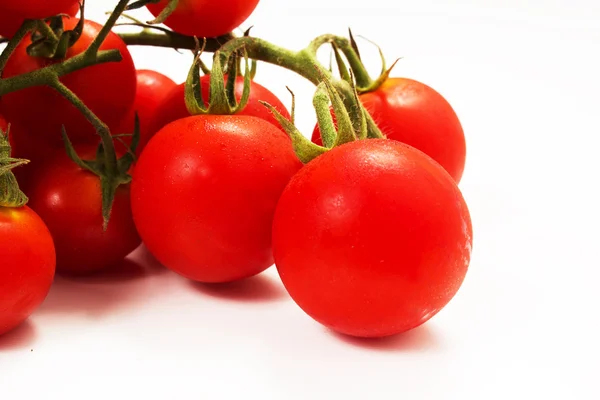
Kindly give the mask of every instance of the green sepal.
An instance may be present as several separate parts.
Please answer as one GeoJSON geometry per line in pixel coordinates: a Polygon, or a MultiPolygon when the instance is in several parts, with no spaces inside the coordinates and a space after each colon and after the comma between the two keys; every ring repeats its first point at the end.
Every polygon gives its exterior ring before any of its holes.
{"type": "MultiPolygon", "coordinates": [[[[62,135],[65,145],[65,149],[67,154],[72,161],[81,168],[90,172],[99,177],[101,186],[102,204],[103,230],[106,231],[110,220],[112,208],[118,187],[123,184],[127,184],[131,182],[131,176],[128,171],[135,157],[129,152],[121,158],[117,160],[117,170],[114,175],[109,173],[106,164],[112,160],[107,160],[107,156],[104,150],[104,146],[101,141],[97,148],[95,160],[84,160],[78,155],[63,126],[62,131],[62,135]]],[[[132,141],[131,149],[134,151],[139,141],[139,122],[136,113],[136,126],[132,141]]]]}
{"type": "Polygon", "coordinates": [[[16,167],[27,164],[30,160],[12,158],[10,155],[11,153],[11,149],[9,139],[9,130],[5,133],[0,128],[0,207],[6,207],[17,208],[26,205],[28,201],[28,197],[20,189],[17,181],[12,171],[16,167]]]}
{"type": "Polygon", "coordinates": [[[266,102],[261,100],[260,103],[267,107],[272,113],[280,124],[281,126],[291,139],[294,151],[300,161],[305,164],[328,151],[327,149],[312,142],[299,132],[293,123],[276,110],[273,106],[266,102]]]}
{"type": "MultiPolygon", "coordinates": [[[[161,12],[156,18],[152,20],[147,22],[147,23],[151,25],[160,24],[164,22],[175,10],[178,6],[179,0],[169,0],[168,4],[165,7],[161,12]]],[[[152,1],[148,1],[146,4],[151,2],[152,1]]]]}

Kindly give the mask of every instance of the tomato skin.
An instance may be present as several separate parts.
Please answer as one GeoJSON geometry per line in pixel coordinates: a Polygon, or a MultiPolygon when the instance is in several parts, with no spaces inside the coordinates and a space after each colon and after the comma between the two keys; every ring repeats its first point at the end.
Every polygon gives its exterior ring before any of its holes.
{"type": "MultiPolygon", "coordinates": [[[[63,151],[57,153],[46,163],[37,168],[35,177],[24,190],[30,200],[30,207],[37,212],[47,225],[54,239],[57,256],[57,272],[63,274],[89,274],[110,268],[124,258],[142,243],[134,225],[131,211],[129,186],[121,185],[117,190],[107,231],[103,231],[102,224],[100,179],[95,175],[75,165],[63,151]]],[[[95,147],[78,148],[79,155],[85,159],[91,159],[95,153],[95,147]]]]}
{"type": "MultiPolygon", "coordinates": [[[[246,105],[237,115],[255,116],[265,120],[280,128],[280,125],[276,119],[266,107],[260,103],[261,100],[267,102],[273,106],[285,117],[289,119],[290,115],[284,104],[269,90],[256,82],[251,81],[250,96],[246,105]]],[[[151,124],[151,132],[157,132],[167,124],[176,120],[190,116],[185,104],[184,94],[185,90],[185,84],[181,83],[171,90],[159,107],[151,124]]],[[[206,104],[208,102],[210,90],[210,75],[205,75],[201,77],[202,96],[206,104]]],[[[243,92],[243,77],[237,77],[234,91],[236,99],[239,101],[243,92]]]]}
{"type": "MultiPolygon", "coordinates": [[[[165,20],[164,24],[177,32],[183,34],[200,37],[214,37],[226,34],[233,30],[243,23],[252,13],[258,4],[260,0],[180,0],[177,9],[165,20]]],[[[146,5],[148,9],[154,16],[158,16],[168,3],[168,0],[164,0],[158,3],[146,5]]]]}
{"type": "MultiPolygon", "coordinates": [[[[432,88],[420,82],[405,78],[388,78],[380,88],[375,91],[360,95],[361,102],[387,138],[399,141],[412,146],[422,151],[441,164],[457,183],[461,180],[465,164],[466,154],[466,146],[464,132],[457,115],[446,99],[439,93],[432,88]]],[[[312,136],[313,143],[321,144],[320,131],[316,126],[312,136]]]]}
{"type": "Polygon", "coordinates": [[[206,115],[188,117],[169,124],[156,134],[142,153],[135,167],[131,189],[133,216],[139,232],[148,250],[166,267],[187,278],[202,282],[228,282],[258,274],[272,265],[271,230],[273,214],[280,194],[289,180],[302,166],[293,151],[290,141],[282,131],[258,117],[206,115]]]}
{"type": "Polygon", "coordinates": [[[468,208],[455,182],[440,166],[422,152],[399,142],[385,139],[369,139],[342,145],[314,159],[294,176],[280,198],[273,223],[273,247],[276,266],[283,282],[292,298],[310,316],[325,326],[344,334],[362,337],[381,337],[403,332],[419,326],[441,310],[457,292],[467,272],[472,244],[472,228],[468,208]]]}
{"type": "MultiPolygon", "coordinates": [[[[150,138],[150,123],[161,104],[176,84],[172,79],[158,72],[150,70],[137,70],[137,84],[136,97],[133,105],[125,116],[116,127],[111,129],[111,134],[133,133],[134,129],[135,114],[137,111],[140,127],[140,141],[136,152],[139,156],[150,138]]],[[[131,137],[123,137],[123,140],[129,145],[131,142],[131,137]]]]}
{"type": "Polygon", "coordinates": [[[29,207],[24,206],[19,208],[0,207],[0,261],[0,294],[0,335],[4,334],[20,325],[37,309],[46,298],[54,278],[56,261],[55,251],[51,235],[41,218],[29,207]]]}
{"type": "MultiPolygon", "coordinates": [[[[27,17],[22,12],[16,13],[13,11],[7,9],[0,12],[0,36],[10,38],[15,34],[27,17]]],[[[61,11],[38,18],[42,18],[63,13],[73,17],[79,12],[79,6],[77,2],[71,1],[72,5],[70,7],[60,8],[61,11]]],[[[3,4],[0,8],[1,10],[4,6],[3,4]]]]}
{"type": "MultiPolygon", "coordinates": [[[[126,45],[116,34],[111,32],[101,47],[101,50],[118,49],[123,57],[123,61],[92,66],[61,77],[61,81],[69,88],[102,120],[109,125],[117,123],[129,109],[134,101],[136,89],[136,74],[134,64],[126,45]]],[[[96,143],[97,137],[94,128],[78,110],[59,94],[49,87],[42,86],[29,88],[8,94],[2,97],[2,110],[9,121],[24,125],[29,132],[36,132],[35,138],[45,136],[54,143],[61,143],[61,127],[64,123],[68,135],[74,143],[96,143]],[[33,109],[37,118],[31,118],[33,109]]],[[[31,42],[30,36],[19,44],[7,63],[3,73],[5,78],[37,70],[57,61],[28,56],[25,49],[31,42]]],[[[85,50],[103,27],[95,22],[87,20],[81,37],[68,51],[67,58],[71,58],[85,50]]],[[[77,24],[78,18],[64,19],[65,29],[71,29],[77,24]]]]}
{"type": "Polygon", "coordinates": [[[46,18],[70,11],[77,5],[78,1],[76,0],[6,0],[0,5],[0,9],[3,13],[5,12],[20,16],[27,19],[42,19],[46,18]]]}

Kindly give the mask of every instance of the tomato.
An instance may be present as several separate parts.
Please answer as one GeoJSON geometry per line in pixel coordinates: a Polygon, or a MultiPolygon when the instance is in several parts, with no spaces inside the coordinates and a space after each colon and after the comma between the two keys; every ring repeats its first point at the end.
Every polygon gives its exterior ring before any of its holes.
{"type": "MultiPolygon", "coordinates": [[[[466,154],[466,146],[464,133],[460,122],[454,110],[445,98],[432,88],[420,82],[405,78],[389,78],[380,88],[373,92],[365,93],[360,96],[361,102],[387,138],[399,141],[412,146],[424,152],[443,166],[456,182],[460,182],[464,170],[466,154]]],[[[320,132],[317,126],[312,135],[313,142],[321,144],[320,132]]]]}
{"type": "Polygon", "coordinates": [[[52,238],[46,226],[40,217],[30,207],[24,206],[18,208],[0,207],[0,335],[4,334],[20,325],[37,309],[46,298],[54,278],[56,257],[52,238]]]}
{"type": "Polygon", "coordinates": [[[227,282],[255,275],[272,265],[271,236],[272,217],[280,194],[289,180],[302,166],[295,155],[288,137],[273,125],[257,117],[241,116],[206,115],[188,117],[168,124],[149,142],[136,164],[131,188],[133,216],[139,232],[148,250],[165,266],[183,276],[200,282],[227,282]]]}
{"type": "MultiPolygon", "coordinates": [[[[246,106],[237,115],[255,116],[265,120],[273,124],[279,129],[280,125],[270,111],[258,101],[265,101],[273,106],[285,117],[289,119],[290,115],[287,109],[282,103],[273,93],[263,86],[253,81],[251,81],[250,96],[246,106]]],[[[185,84],[183,83],[172,89],[159,107],[151,123],[151,132],[156,132],[169,123],[182,118],[190,116],[185,104],[184,96],[185,84]]],[[[208,100],[210,88],[210,75],[204,75],[201,78],[202,96],[206,104],[208,100]]],[[[241,99],[244,81],[243,77],[237,77],[234,92],[237,100],[241,99]]]]}
{"type": "MultiPolygon", "coordinates": [[[[64,151],[58,152],[46,163],[36,168],[36,179],[31,181],[30,186],[23,189],[30,199],[29,205],[46,223],[54,239],[57,256],[57,272],[69,274],[87,274],[110,268],[138,247],[141,242],[132,218],[129,187],[121,185],[117,190],[108,229],[103,231],[103,220],[101,210],[101,198],[100,179],[90,172],[82,169],[70,160],[64,151]]],[[[85,147],[78,149],[81,157],[91,159],[95,153],[95,147],[85,147]]]]}
{"type": "MultiPolygon", "coordinates": [[[[192,36],[203,37],[215,37],[228,33],[243,23],[252,13],[258,4],[259,0],[180,0],[175,11],[165,20],[164,24],[179,33],[192,36]]],[[[147,8],[153,15],[158,16],[168,3],[168,0],[164,0],[154,4],[148,4],[147,8]]]]}
{"type": "MultiPolygon", "coordinates": [[[[124,42],[115,33],[110,33],[101,47],[101,50],[118,49],[124,57],[122,61],[97,65],[85,68],[62,77],[61,81],[69,88],[102,120],[109,125],[118,122],[133,104],[136,90],[136,73],[132,58],[124,42]]],[[[8,120],[21,125],[34,136],[36,141],[43,137],[42,141],[50,141],[61,145],[61,127],[63,123],[72,142],[96,143],[97,137],[93,127],[77,109],[53,89],[43,86],[38,86],[10,93],[2,97],[2,110],[8,120]],[[36,118],[31,118],[34,111],[36,118]]],[[[21,42],[9,59],[4,70],[5,78],[33,71],[56,62],[53,60],[27,56],[26,47],[32,42],[30,37],[21,42]]],[[[92,21],[86,21],[82,36],[68,51],[67,58],[73,57],[86,49],[99,32],[102,26],[92,21]]],[[[65,29],[72,29],[79,19],[65,19],[65,29]]]]}
{"type": "Polygon", "coordinates": [[[335,148],[311,161],[293,177],[280,198],[273,222],[273,248],[276,267],[289,294],[304,311],[318,322],[340,333],[362,337],[380,337],[400,333],[419,326],[441,310],[457,292],[467,272],[472,244],[472,228],[468,208],[455,182],[445,170],[425,154],[400,142],[383,139],[368,139],[349,143],[335,148]]]}
{"type": "MultiPolygon", "coordinates": [[[[140,125],[140,142],[136,154],[140,154],[143,148],[150,138],[150,121],[154,116],[162,102],[176,85],[176,83],[168,77],[158,72],[150,70],[137,70],[137,86],[135,102],[128,113],[120,122],[116,128],[111,129],[112,134],[134,133],[135,112],[137,112],[140,125]]],[[[123,139],[127,144],[131,143],[131,137],[124,137],[123,139]]]]}
{"type": "Polygon", "coordinates": [[[0,6],[1,14],[7,14],[17,15],[23,18],[30,19],[42,19],[57,15],[62,13],[66,13],[72,10],[76,7],[78,8],[78,0],[4,0],[0,6]]]}
{"type": "MultiPolygon", "coordinates": [[[[0,12],[0,36],[11,38],[17,31],[25,20],[26,18],[23,12],[14,13],[16,12],[7,9],[0,12]]],[[[71,1],[72,5],[69,7],[61,8],[58,13],[46,15],[49,16],[63,13],[73,17],[79,12],[79,3],[71,1]]],[[[1,5],[0,10],[5,6],[1,5]]]]}

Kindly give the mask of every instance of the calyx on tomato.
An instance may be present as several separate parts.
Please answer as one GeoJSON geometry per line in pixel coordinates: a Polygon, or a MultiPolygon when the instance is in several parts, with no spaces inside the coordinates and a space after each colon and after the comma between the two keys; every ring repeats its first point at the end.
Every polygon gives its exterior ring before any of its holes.
{"type": "Polygon", "coordinates": [[[139,143],[140,137],[139,119],[136,112],[135,117],[135,125],[131,143],[127,153],[118,159],[114,151],[111,158],[104,150],[103,142],[101,141],[98,146],[95,159],[89,160],[85,160],[81,159],[63,127],[62,135],[66,151],[70,159],[83,169],[88,171],[98,176],[100,180],[102,197],[102,204],[103,226],[105,232],[108,227],[112,207],[117,189],[120,185],[129,184],[132,178],[129,172],[133,163],[136,159],[135,152],[139,143]]]}
{"type": "MultiPolygon", "coordinates": [[[[68,49],[75,44],[82,34],[85,21],[84,12],[84,1],[80,6],[80,18],[76,26],[70,30],[64,30],[63,18],[69,18],[69,15],[59,15],[46,19],[48,25],[48,29],[38,29],[32,33],[32,42],[27,48],[27,52],[30,56],[47,58],[62,59],[66,57],[68,49]]],[[[40,25],[40,27],[46,27],[46,25],[40,25]]]]}
{"type": "Polygon", "coordinates": [[[5,132],[0,128],[0,207],[21,207],[28,203],[28,198],[20,189],[17,181],[12,171],[13,168],[23,165],[29,162],[28,160],[12,158],[11,155],[11,147],[9,141],[9,134],[8,130],[5,132]]]}
{"type": "MultiPolygon", "coordinates": [[[[330,78],[323,75],[313,98],[313,102],[322,138],[323,146],[317,145],[304,136],[295,126],[293,120],[288,120],[283,116],[271,105],[266,102],[261,101],[274,115],[284,130],[291,138],[294,150],[300,161],[307,163],[330,149],[355,140],[363,140],[368,138],[367,112],[358,100],[357,88],[353,83],[353,75],[350,70],[349,75],[356,101],[356,107],[352,110],[348,110],[339,94],[334,87],[330,78]],[[337,121],[337,130],[333,120],[330,109],[330,102],[337,121]]],[[[294,115],[294,109],[291,114],[294,115]]],[[[375,137],[383,137],[383,135],[375,137]]]]}
{"type": "Polygon", "coordinates": [[[225,84],[225,75],[222,66],[230,60],[222,60],[220,51],[215,52],[213,65],[210,74],[210,89],[208,102],[205,102],[202,95],[200,75],[200,69],[204,69],[200,57],[202,50],[194,50],[194,61],[188,75],[185,86],[185,102],[189,112],[192,115],[203,115],[207,114],[218,115],[232,115],[243,109],[247,105],[250,95],[252,70],[249,65],[247,57],[243,57],[245,61],[244,84],[241,98],[238,103],[235,94],[235,84],[238,73],[236,62],[228,63],[228,72],[227,81],[225,84]]]}
{"type": "Polygon", "coordinates": [[[362,61],[358,47],[351,30],[349,28],[349,38],[351,49],[346,49],[345,54],[347,60],[350,66],[350,72],[343,59],[339,46],[333,40],[331,43],[339,73],[341,78],[350,83],[354,80],[351,76],[353,71],[355,76],[357,93],[361,94],[377,90],[389,77],[396,64],[401,59],[397,58],[388,69],[386,60],[381,47],[374,43],[370,42],[378,48],[382,66],[380,74],[376,79],[372,79],[365,66],[362,61]]]}

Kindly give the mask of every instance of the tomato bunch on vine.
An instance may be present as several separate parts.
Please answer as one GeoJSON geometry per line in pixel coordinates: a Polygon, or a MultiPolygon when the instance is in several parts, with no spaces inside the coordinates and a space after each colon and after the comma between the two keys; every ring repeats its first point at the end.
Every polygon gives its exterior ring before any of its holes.
{"type": "Polygon", "coordinates": [[[95,275],[114,267],[142,243],[163,266],[189,279],[207,284],[245,279],[275,267],[292,300],[313,319],[337,332],[360,337],[381,337],[405,332],[426,322],[447,305],[460,289],[469,267],[472,244],[472,227],[468,207],[458,186],[465,166],[466,146],[462,125],[449,102],[432,87],[410,78],[395,76],[395,64],[385,65],[376,77],[367,71],[354,38],[326,34],[310,40],[306,48],[295,52],[250,34],[232,34],[254,11],[259,1],[120,0],[104,24],[85,18],[85,4],[70,0],[53,1],[23,0],[0,4],[0,34],[6,43],[0,62],[0,335],[13,329],[29,317],[44,300],[56,274],[95,275]],[[318,122],[313,132],[300,132],[295,125],[295,96],[290,108],[254,76],[259,63],[271,63],[301,75],[316,86],[312,101],[318,122]],[[146,45],[190,50],[190,68],[186,81],[180,85],[156,70],[137,70],[128,47],[146,45]],[[147,23],[128,17],[143,30],[138,33],[119,33],[115,26],[122,16],[144,6],[156,17],[147,23]],[[331,47],[337,69],[325,68],[316,56],[323,46],[331,47]],[[210,69],[204,61],[212,54],[210,69]]]}

